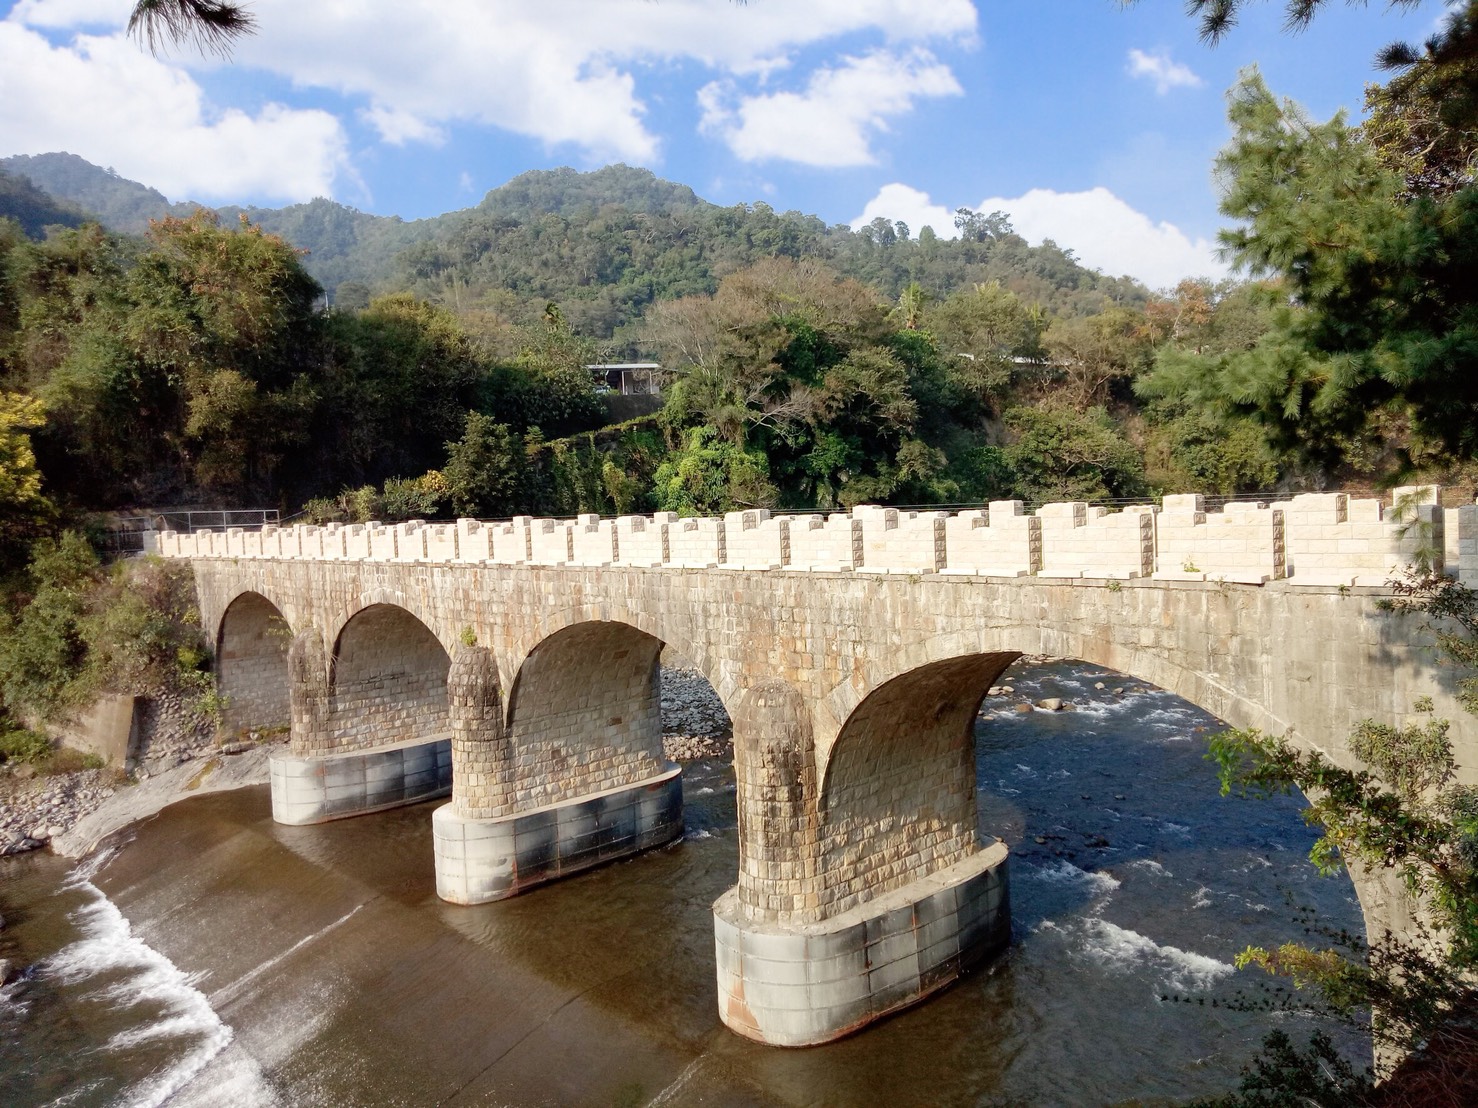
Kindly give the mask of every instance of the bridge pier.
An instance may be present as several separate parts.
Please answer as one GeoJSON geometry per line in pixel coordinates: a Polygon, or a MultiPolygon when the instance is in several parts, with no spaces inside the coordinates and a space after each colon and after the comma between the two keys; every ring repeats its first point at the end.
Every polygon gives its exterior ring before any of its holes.
{"type": "Polygon", "coordinates": [[[537,885],[667,843],[682,834],[681,768],[673,764],[664,773],[633,785],[487,820],[463,816],[454,800],[432,814],[437,895],[453,904],[473,905],[511,897],[537,885]]]}
{"type": "MultiPolygon", "coordinates": [[[[505,720],[496,663],[490,649],[476,646],[459,646],[447,678],[451,730],[453,800],[432,814],[437,893],[443,900],[468,906],[511,897],[536,885],[668,842],[682,834],[682,791],[680,767],[654,759],[616,759],[635,772],[601,778],[575,777],[572,783],[595,780],[607,784],[582,795],[552,798],[539,805],[519,804],[517,743],[505,720]]],[[[610,717],[604,707],[599,713],[578,716],[571,729],[595,745],[596,720],[610,717]]],[[[630,671],[636,687],[651,686],[653,658],[638,657],[630,671]]],[[[534,727],[533,732],[543,738],[550,729],[534,727]]],[[[653,717],[636,712],[649,728],[653,717]]]]}
{"type": "Polygon", "coordinates": [[[812,923],[780,923],[747,918],[736,886],[714,904],[715,943],[721,1019],[732,1031],[756,1041],[779,1046],[811,1046],[843,1037],[873,1021],[918,1002],[955,981],[1010,942],[1010,917],[1006,845],[997,842],[959,862],[840,914],[812,923]]]}
{"type": "Polygon", "coordinates": [[[275,822],[291,825],[316,824],[444,797],[451,787],[452,756],[450,739],[444,737],[427,740],[415,739],[376,748],[315,757],[281,754],[270,757],[270,770],[273,818],[275,822]]]}
{"type": "MultiPolygon", "coordinates": [[[[312,628],[297,633],[287,651],[291,752],[270,758],[273,819],[288,825],[315,824],[446,796],[451,788],[452,755],[450,738],[442,733],[446,715],[432,702],[429,721],[415,706],[392,712],[389,696],[354,696],[355,684],[380,690],[383,686],[416,682],[433,688],[440,679],[435,655],[445,656],[433,638],[420,659],[429,666],[429,674],[388,673],[396,666],[411,667],[402,656],[389,665],[378,657],[368,678],[359,677],[366,668],[361,657],[341,658],[341,676],[350,689],[345,708],[336,707],[330,656],[318,631],[312,628]],[[389,739],[377,745],[343,748],[344,739],[355,740],[354,729],[389,739]],[[430,735],[416,734],[429,724],[430,735]]],[[[391,616],[389,628],[398,632],[408,622],[429,638],[431,633],[408,617],[391,616]]],[[[397,641],[392,648],[396,655],[408,654],[397,641]]]]}
{"type": "MultiPolygon", "coordinates": [[[[961,759],[979,696],[961,699],[919,724],[920,696],[904,693],[890,698],[892,706],[912,712],[911,727],[892,717],[900,742],[874,742],[864,757],[870,777],[903,778],[942,798],[943,814],[920,819],[871,787],[874,809],[865,813],[836,802],[828,813],[822,805],[809,712],[800,693],[784,681],[770,679],[746,690],[733,714],[740,839],[739,882],[713,906],[719,1011],[724,1024],[737,1033],[770,1045],[805,1046],[831,1041],[923,999],[969,971],[1010,940],[1007,848],[997,841],[980,850],[975,841],[973,758],[961,759]],[[911,856],[889,830],[940,844],[911,856]],[[922,753],[899,774],[887,774],[889,756],[922,753]],[[969,765],[964,787],[938,788],[935,780],[962,772],[969,765]]],[[[946,681],[972,676],[988,684],[1011,658],[1007,655],[982,659],[973,675],[952,672],[933,675],[946,681]]]]}

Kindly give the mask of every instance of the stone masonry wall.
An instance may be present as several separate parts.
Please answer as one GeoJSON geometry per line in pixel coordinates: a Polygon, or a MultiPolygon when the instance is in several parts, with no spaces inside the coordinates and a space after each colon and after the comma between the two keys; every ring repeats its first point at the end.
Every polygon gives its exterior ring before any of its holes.
{"type": "Polygon", "coordinates": [[[235,601],[226,613],[219,637],[216,659],[217,689],[227,703],[222,715],[222,730],[230,736],[248,730],[266,730],[288,727],[290,718],[287,656],[291,633],[283,617],[270,602],[255,594],[246,594],[235,601]]]}
{"type": "Polygon", "coordinates": [[[632,784],[664,772],[658,668],[661,641],[618,623],[583,623],[548,638],[530,655],[520,672],[513,697],[512,739],[517,812],[632,784]]]}
{"type": "MultiPolygon", "coordinates": [[[[282,611],[296,634],[292,650],[294,745],[323,725],[325,643],[374,604],[401,608],[430,629],[445,650],[455,650],[467,632],[492,653],[512,730],[532,742],[539,727],[552,728],[618,649],[631,649],[627,674],[603,693],[604,703],[636,706],[589,720],[618,727],[648,711],[651,667],[659,641],[689,659],[733,711],[741,830],[740,886],[748,910],[770,919],[797,912],[823,912],[846,899],[845,862],[820,864],[822,850],[857,835],[873,843],[854,859],[872,882],[921,876],[956,851],[947,834],[911,860],[898,853],[930,800],[891,767],[906,764],[920,780],[959,754],[941,741],[987,678],[984,669],[943,679],[929,668],[949,663],[987,667],[1022,652],[1083,659],[1163,687],[1237,726],[1256,726],[1354,765],[1346,737],[1366,717],[1401,723],[1416,720],[1413,703],[1430,695],[1437,715],[1448,719],[1464,781],[1478,783],[1478,729],[1454,697],[1455,672],[1436,666],[1422,622],[1380,610],[1381,589],[1136,578],[1119,581],[971,575],[559,566],[212,556],[193,559],[204,626],[213,633],[230,603],[246,591],[261,594],[282,611]],[[785,711],[763,713],[769,738],[755,747],[753,719],[742,710],[757,689],[788,689],[785,711]],[[882,723],[890,703],[897,728],[882,723]],[[872,790],[871,776],[894,781],[872,790]],[[901,863],[887,878],[881,867],[901,863]]],[[[1356,880],[1371,926],[1399,925],[1401,908],[1370,881],[1356,880]]]]}
{"type": "Polygon", "coordinates": [[[460,643],[456,650],[447,679],[450,722],[452,730],[453,799],[459,815],[469,819],[491,819],[513,812],[516,793],[511,740],[506,728],[495,659],[488,648],[460,643]]]}
{"type": "Polygon", "coordinates": [[[931,664],[888,682],[874,692],[852,713],[835,745],[820,802],[818,873],[821,877],[818,906],[823,919],[906,884],[920,875],[960,862],[977,848],[974,723],[981,699],[1014,657],[1010,654],[987,654],[931,664]]]}
{"type": "Polygon", "coordinates": [[[340,752],[391,744],[411,739],[432,737],[449,731],[447,677],[450,661],[446,651],[430,630],[402,609],[387,605],[372,605],[347,623],[340,637],[333,664],[331,749],[340,752]]]}
{"type": "Polygon", "coordinates": [[[960,512],[908,511],[864,505],[827,518],[775,515],[764,509],[730,513],[722,518],[678,519],[669,513],[607,521],[588,515],[572,520],[517,518],[489,525],[473,520],[430,526],[423,523],[305,526],[249,532],[161,534],[158,551],[171,557],[302,558],[351,561],[460,564],[621,566],[900,573],[946,573],[977,577],[1041,576],[1128,579],[1150,576],[1248,583],[1289,579],[1298,585],[1381,585],[1401,572],[1420,548],[1431,547],[1435,568],[1478,584],[1478,513],[1439,508],[1436,485],[1393,490],[1393,506],[1340,494],[1303,494],[1278,503],[1232,502],[1220,512],[1204,512],[1199,495],[1166,497],[1164,507],[1140,504],[1115,511],[1078,502],[1043,505],[1029,517],[1018,500],[960,512]],[[1458,527],[1462,534],[1447,542],[1445,526],[1458,527]]]}

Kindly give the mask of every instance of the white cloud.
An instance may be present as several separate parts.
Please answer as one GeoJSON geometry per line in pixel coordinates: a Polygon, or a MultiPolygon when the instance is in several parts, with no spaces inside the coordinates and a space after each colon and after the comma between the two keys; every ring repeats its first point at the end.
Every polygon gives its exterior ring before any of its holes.
{"type": "Polygon", "coordinates": [[[410,112],[375,104],[361,113],[364,119],[374,127],[386,143],[402,147],[408,142],[419,142],[434,146],[442,146],[446,140],[446,134],[441,128],[418,117],[410,112]]]}
{"type": "MultiPolygon", "coordinates": [[[[808,0],[804,5],[773,2],[740,5],[723,0],[445,0],[426,6],[395,0],[335,0],[331,4],[289,0],[256,0],[257,33],[238,44],[231,65],[268,71],[302,88],[327,89],[361,101],[368,120],[388,143],[434,140],[444,126],[459,121],[494,126],[550,144],[574,146],[588,158],[652,162],[660,151],[635,85],[642,67],[693,61],[732,82],[740,103],[793,65],[796,52],[848,36],[879,36],[904,58],[909,45],[942,41],[968,46],[975,38],[977,15],[972,0],[808,0]]],[[[20,0],[9,21],[55,32],[121,24],[128,0],[20,0]]],[[[851,155],[860,147],[855,134],[874,131],[891,109],[871,95],[872,114],[843,121],[853,129],[851,155]]],[[[225,63],[181,50],[174,64],[202,70],[225,63]]],[[[747,142],[764,147],[761,103],[752,126],[739,124],[747,142]]],[[[946,76],[915,65],[914,80],[939,85],[946,76]]],[[[815,81],[845,80],[849,66],[821,69],[815,81]]],[[[822,105],[812,104],[813,127],[821,125],[822,105]]]]}
{"type": "Polygon", "coordinates": [[[950,70],[925,49],[917,48],[904,54],[880,49],[858,57],[843,57],[839,66],[816,69],[802,92],[783,91],[737,98],[731,82],[713,83],[699,91],[703,132],[721,135],[734,154],[745,161],[776,159],[823,167],[840,167],[872,164],[875,160],[870,144],[875,133],[887,131],[889,118],[908,113],[919,98],[961,95],[963,91],[950,70]]]}
{"type": "MultiPolygon", "coordinates": [[[[1192,238],[1170,222],[1152,220],[1103,187],[1077,192],[1059,192],[1049,189],[1034,189],[1016,198],[989,197],[969,206],[979,213],[1007,212],[1017,233],[1035,244],[1049,238],[1060,246],[1072,250],[1083,264],[1114,276],[1127,274],[1154,288],[1170,288],[1183,278],[1194,276],[1224,277],[1227,267],[1215,258],[1216,243],[1206,238],[1192,238]]],[[[908,223],[915,234],[926,224],[945,237],[955,236],[952,210],[932,203],[928,194],[897,182],[884,187],[851,224],[858,227],[879,216],[908,223]]]]}
{"type": "Polygon", "coordinates": [[[1162,96],[1179,87],[1193,88],[1202,86],[1204,82],[1197,74],[1184,64],[1173,62],[1166,51],[1154,55],[1138,49],[1131,49],[1128,54],[1127,71],[1131,77],[1146,79],[1154,83],[1157,94],[1162,96]]]}
{"type": "Polygon", "coordinates": [[[22,0],[14,6],[10,18],[14,21],[33,27],[64,28],[90,27],[119,28],[125,26],[130,5],[112,0],[22,0]]]}
{"type": "Polygon", "coordinates": [[[154,186],[173,198],[234,199],[247,195],[297,201],[331,193],[334,178],[345,165],[346,138],[337,120],[327,112],[266,104],[254,116],[235,109],[211,112],[198,85],[184,72],[161,63],[122,38],[78,35],[70,46],[55,47],[41,35],[12,21],[0,22],[0,102],[21,108],[0,113],[0,150],[8,154],[68,150],[154,186]]]}
{"type": "Polygon", "coordinates": [[[957,233],[953,223],[954,213],[946,207],[933,204],[927,193],[900,183],[893,183],[884,186],[866,206],[861,214],[851,221],[852,227],[861,227],[879,216],[891,222],[901,221],[907,224],[915,237],[927,225],[942,237],[954,237],[957,233]]]}

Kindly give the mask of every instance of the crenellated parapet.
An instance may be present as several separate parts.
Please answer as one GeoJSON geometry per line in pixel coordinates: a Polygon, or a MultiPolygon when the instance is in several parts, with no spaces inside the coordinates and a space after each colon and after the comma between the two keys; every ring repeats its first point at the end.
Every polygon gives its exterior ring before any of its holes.
{"type": "Polygon", "coordinates": [[[1020,501],[1003,501],[964,511],[908,510],[867,505],[832,514],[784,514],[756,508],[715,517],[681,518],[672,513],[604,518],[590,514],[564,519],[521,516],[498,522],[328,524],[159,534],[156,547],[163,557],[337,561],[424,564],[510,565],[926,574],[996,578],[1039,576],[1052,578],[1198,580],[1258,584],[1284,580],[1293,585],[1382,585],[1415,563],[1425,563],[1466,583],[1478,583],[1478,504],[1442,509],[1436,485],[1395,489],[1392,506],[1342,493],[1301,494],[1282,501],[1231,502],[1208,512],[1200,495],[1166,495],[1161,505],[1144,504],[1113,510],[1080,502],[1049,503],[1029,514],[1020,501]]]}

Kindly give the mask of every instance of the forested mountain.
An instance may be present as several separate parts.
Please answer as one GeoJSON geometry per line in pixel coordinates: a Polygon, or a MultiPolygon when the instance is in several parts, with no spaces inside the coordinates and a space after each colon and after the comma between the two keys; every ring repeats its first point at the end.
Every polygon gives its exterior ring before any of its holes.
{"type": "Polygon", "coordinates": [[[54,152],[34,156],[20,155],[0,159],[0,169],[16,176],[23,176],[55,199],[66,202],[88,213],[109,229],[130,234],[141,234],[147,230],[149,220],[171,215],[187,217],[198,205],[188,202],[172,203],[157,190],[120,176],[70,153],[54,152]]]}
{"type": "MultiPolygon", "coordinates": [[[[1000,215],[965,215],[960,240],[942,240],[927,230],[912,238],[906,227],[881,220],[857,231],[796,212],[777,213],[765,203],[720,207],[704,201],[686,186],[660,179],[645,169],[614,165],[587,174],[566,168],[528,172],[489,192],[477,207],[418,221],[372,215],[324,198],[279,209],[220,207],[222,223],[232,226],[240,214],[305,253],[302,264],[337,304],[340,286],[349,286],[349,306],[362,306],[372,294],[403,290],[462,311],[478,309],[506,322],[531,322],[553,301],[580,333],[632,346],[630,327],[655,300],[715,291],[724,275],[771,256],[819,259],[893,300],[912,282],[933,298],[994,280],[1049,314],[1093,314],[1110,304],[1144,305],[1149,295],[1138,283],[1089,271],[1055,244],[1028,245],[1000,215]]],[[[150,218],[187,215],[195,209],[66,153],[0,159],[0,167],[24,175],[53,196],[95,214],[109,229],[141,234],[150,218]]]]}
{"type": "Polygon", "coordinates": [[[41,238],[47,226],[79,226],[91,217],[80,209],[63,201],[59,201],[37,187],[27,177],[11,175],[0,168],[0,218],[13,219],[30,238],[41,238]]]}
{"type": "Polygon", "coordinates": [[[648,170],[616,164],[591,172],[580,172],[568,167],[525,172],[487,194],[477,209],[490,214],[525,219],[548,213],[569,216],[613,205],[649,215],[710,206],[687,186],[660,179],[648,170]]]}

